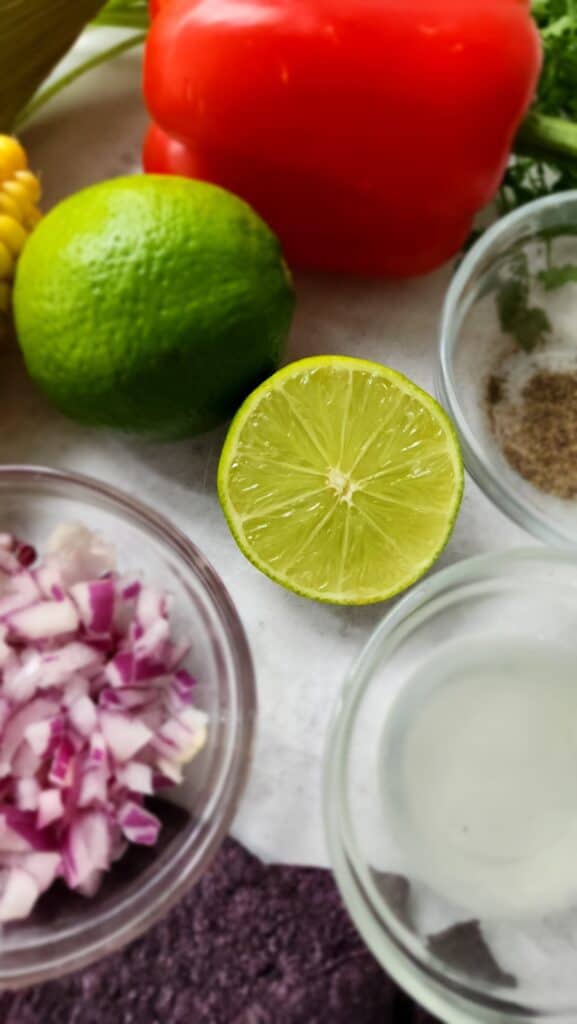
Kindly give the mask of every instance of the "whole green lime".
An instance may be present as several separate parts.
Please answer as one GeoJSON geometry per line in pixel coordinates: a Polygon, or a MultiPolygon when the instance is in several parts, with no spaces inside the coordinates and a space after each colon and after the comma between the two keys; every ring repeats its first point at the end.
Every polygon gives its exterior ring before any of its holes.
{"type": "Polygon", "coordinates": [[[276,370],[293,314],[294,298],[291,280],[276,237],[246,203],[217,187],[181,178],[147,175],[110,180],[79,192],[54,208],[37,227],[26,247],[18,267],[14,295],[16,331],[29,373],[49,399],[66,415],[84,424],[114,428],[157,439],[174,439],[201,433],[229,417],[255,385],[276,370]]]}

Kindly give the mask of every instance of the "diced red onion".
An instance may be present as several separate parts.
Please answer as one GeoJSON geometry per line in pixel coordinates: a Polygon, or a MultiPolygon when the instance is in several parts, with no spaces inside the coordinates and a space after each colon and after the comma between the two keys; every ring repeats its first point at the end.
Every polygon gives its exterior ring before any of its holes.
{"type": "Polygon", "coordinates": [[[105,805],[107,800],[108,785],[108,772],[104,763],[97,767],[89,769],[82,777],[80,785],[78,800],[78,806],[84,808],[96,804],[105,805]]]}
{"type": "Polygon", "coordinates": [[[142,584],[138,581],[132,581],[132,582],[124,586],[121,591],[121,598],[125,601],[134,600],[138,598],[142,587],[142,584]]]}
{"type": "Polygon", "coordinates": [[[0,923],[25,919],[30,913],[40,894],[40,890],[33,876],[23,868],[15,867],[0,871],[0,923]]]}
{"type": "Polygon", "coordinates": [[[41,757],[49,750],[53,741],[59,737],[63,732],[64,726],[62,719],[55,717],[45,719],[38,721],[34,720],[24,729],[24,736],[27,743],[36,754],[41,757]]]}
{"type": "Polygon", "coordinates": [[[156,844],[161,825],[158,818],[134,802],[128,800],[120,810],[118,820],[124,835],[129,841],[141,845],[152,846],[156,844]]]}
{"type": "Polygon", "coordinates": [[[167,607],[166,596],[160,591],[150,586],[142,586],[139,593],[136,608],[136,622],[145,630],[167,616],[167,607]]]}
{"type": "Polygon", "coordinates": [[[19,810],[26,811],[33,811],[37,809],[40,790],[40,786],[37,780],[32,777],[27,778],[22,778],[18,779],[15,785],[15,791],[16,805],[19,810]]]}
{"type": "Polygon", "coordinates": [[[58,708],[58,704],[51,699],[38,697],[16,710],[6,721],[0,736],[0,777],[6,768],[10,771],[12,759],[30,726],[53,716],[58,708]]]}
{"type": "Polygon", "coordinates": [[[115,558],[113,549],[98,536],[80,523],[60,526],[54,533],[49,541],[47,562],[58,569],[64,586],[69,587],[79,582],[92,581],[115,569],[115,558]]]}
{"type": "Polygon", "coordinates": [[[4,666],[2,694],[9,700],[18,703],[25,703],[34,696],[38,687],[42,657],[36,650],[31,649],[24,652],[21,658],[14,656],[10,662],[4,666]]]}
{"type": "Polygon", "coordinates": [[[72,634],[78,629],[79,622],[78,614],[72,601],[67,598],[63,601],[44,601],[15,612],[7,617],[10,634],[25,641],[33,642],[39,640],[52,639],[72,634]]]}
{"type": "Polygon", "coordinates": [[[52,565],[44,564],[32,570],[32,574],[42,596],[47,599],[62,600],[65,596],[65,592],[60,573],[56,565],[52,565]]]}
{"type": "Polygon", "coordinates": [[[88,644],[76,641],[72,641],[65,644],[57,650],[44,653],[38,666],[38,684],[40,688],[48,688],[56,686],[60,686],[80,674],[90,680],[101,669],[104,660],[103,655],[88,644]]]}
{"type": "Polygon", "coordinates": [[[90,633],[97,635],[110,635],[113,626],[115,606],[115,584],[111,578],[75,584],[70,591],[71,595],[78,609],[82,623],[90,633]]]}
{"type": "Polygon", "coordinates": [[[17,853],[6,853],[0,854],[0,869],[15,867],[21,868],[31,875],[35,880],[40,892],[46,891],[61,871],[61,857],[58,852],[44,851],[43,852],[17,853]]]}
{"type": "Polygon", "coordinates": [[[135,659],[132,651],[125,651],[118,654],[110,660],[105,669],[105,675],[111,686],[118,687],[129,684],[134,680],[135,670],[135,659]]]}
{"type": "Polygon", "coordinates": [[[28,607],[38,602],[42,596],[32,573],[20,571],[10,579],[7,587],[0,598],[0,620],[4,620],[10,615],[20,610],[28,607]]]}
{"type": "Polygon", "coordinates": [[[86,767],[96,767],[107,762],[107,747],[104,737],[101,732],[96,732],[91,736],[88,754],[86,760],[86,767]]]}
{"type": "Polygon", "coordinates": [[[62,817],[64,813],[64,808],[61,790],[54,788],[42,790],[38,797],[37,829],[44,829],[62,817]]]}
{"type": "Polygon", "coordinates": [[[179,643],[167,643],[166,652],[166,669],[170,672],[176,671],[190,652],[191,648],[190,644],[185,642],[179,643]]]}
{"type": "Polygon", "coordinates": [[[135,658],[137,662],[146,660],[153,659],[162,664],[164,659],[166,645],[170,635],[170,627],[167,619],[158,619],[146,628],[141,637],[136,641],[134,649],[135,658]]]}
{"type": "Polygon", "coordinates": [[[36,561],[37,555],[35,548],[31,545],[17,541],[14,553],[20,565],[25,568],[29,567],[36,561]]]}
{"type": "Polygon", "coordinates": [[[63,856],[64,877],[71,887],[76,888],[86,883],[94,871],[107,870],[110,862],[110,837],[106,814],[102,811],[80,812],[71,824],[63,856]]]}
{"type": "Polygon", "coordinates": [[[82,883],[78,884],[77,889],[85,897],[90,898],[96,895],[100,887],[105,871],[94,869],[86,878],[82,883]]]}
{"type": "Polygon", "coordinates": [[[155,788],[164,788],[167,784],[174,785],[180,784],[183,780],[183,773],[180,764],[169,757],[160,757],[156,762],[160,777],[159,782],[155,784],[155,788]]]}
{"type": "Polygon", "coordinates": [[[71,786],[74,778],[75,762],[75,748],[69,737],[64,736],[59,741],[54,753],[48,775],[48,781],[53,785],[60,788],[65,788],[71,786]]]}
{"type": "Polygon", "coordinates": [[[90,737],[97,724],[97,712],[95,704],[88,696],[84,695],[77,698],[70,707],[69,712],[70,721],[77,732],[86,737],[90,737]]]}
{"type": "Polygon", "coordinates": [[[125,765],[117,771],[117,778],[120,784],[126,787],[129,791],[146,795],[152,795],[154,791],[153,782],[153,775],[151,766],[143,763],[132,761],[125,765]]]}
{"type": "Polygon", "coordinates": [[[89,695],[91,690],[91,680],[79,674],[74,674],[66,684],[63,696],[62,703],[64,707],[69,708],[81,697],[89,695]]]}
{"type": "Polygon", "coordinates": [[[79,524],[60,528],[51,539],[47,561],[34,567],[35,549],[11,535],[0,535],[0,923],[27,915],[40,894],[60,875],[73,888],[87,896],[96,893],[104,873],[125,851],[129,842],[155,845],[161,824],[143,805],[143,800],[161,788],[182,782],[182,767],[203,746],[206,736],[206,716],[192,707],[193,676],[181,666],[191,647],[172,638],[165,593],[134,578],[117,575],[113,550],[97,536],[79,524]]]}
{"type": "Polygon", "coordinates": [[[185,669],[180,669],[175,672],[174,678],[176,683],[178,683],[181,693],[185,694],[189,697],[196,684],[196,679],[185,669]]]}
{"type": "Polygon", "coordinates": [[[11,806],[4,806],[0,811],[0,857],[6,852],[28,852],[46,849],[49,845],[48,839],[37,827],[36,817],[33,813],[21,811],[11,806]]]}
{"type": "Polygon", "coordinates": [[[0,570],[9,575],[14,575],[19,571],[21,567],[18,559],[12,550],[8,550],[5,548],[0,548],[0,570]]]}
{"type": "Polygon", "coordinates": [[[100,725],[108,747],[116,761],[124,762],[129,760],[135,756],[153,737],[151,730],[140,721],[121,713],[103,711],[100,715],[100,725]]]}
{"type": "Polygon", "coordinates": [[[40,767],[40,758],[25,740],[19,746],[12,760],[12,772],[15,777],[27,780],[33,778],[37,773],[40,767]]]}

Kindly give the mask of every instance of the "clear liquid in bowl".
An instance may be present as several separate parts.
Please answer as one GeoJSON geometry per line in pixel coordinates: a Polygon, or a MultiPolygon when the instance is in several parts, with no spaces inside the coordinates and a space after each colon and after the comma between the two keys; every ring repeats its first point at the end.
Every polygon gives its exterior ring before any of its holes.
{"type": "Polygon", "coordinates": [[[456,644],[426,664],[403,690],[387,719],[382,739],[382,794],[386,814],[406,866],[406,874],[475,916],[501,918],[550,913],[577,903],[577,666],[572,658],[544,642],[482,639],[456,644]]]}

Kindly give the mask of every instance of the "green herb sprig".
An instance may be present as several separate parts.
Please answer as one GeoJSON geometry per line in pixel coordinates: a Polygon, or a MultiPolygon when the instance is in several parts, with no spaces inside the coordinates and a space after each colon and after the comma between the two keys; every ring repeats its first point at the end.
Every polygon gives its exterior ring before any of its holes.
{"type": "Polygon", "coordinates": [[[541,196],[564,190],[577,188],[577,0],[533,0],[532,12],[541,34],[544,54],[544,61],[535,102],[518,135],[515,146],[516,156],[508,170],[499,195],[500,212],[504,213],[541,196]]]}

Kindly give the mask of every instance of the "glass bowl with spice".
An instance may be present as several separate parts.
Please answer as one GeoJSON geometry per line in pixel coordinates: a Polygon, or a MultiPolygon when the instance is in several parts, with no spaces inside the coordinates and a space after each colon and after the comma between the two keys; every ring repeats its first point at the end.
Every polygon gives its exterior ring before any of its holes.
{"type": "Polygon", "coordinates": [[[542,541],[577,545],[577,190],[543,198],[513,212],[490,228],[464,258],[447,294],[442,319],[438,394],[457,426],[468,471],[489,497],[508,515],[542,541]]]}

